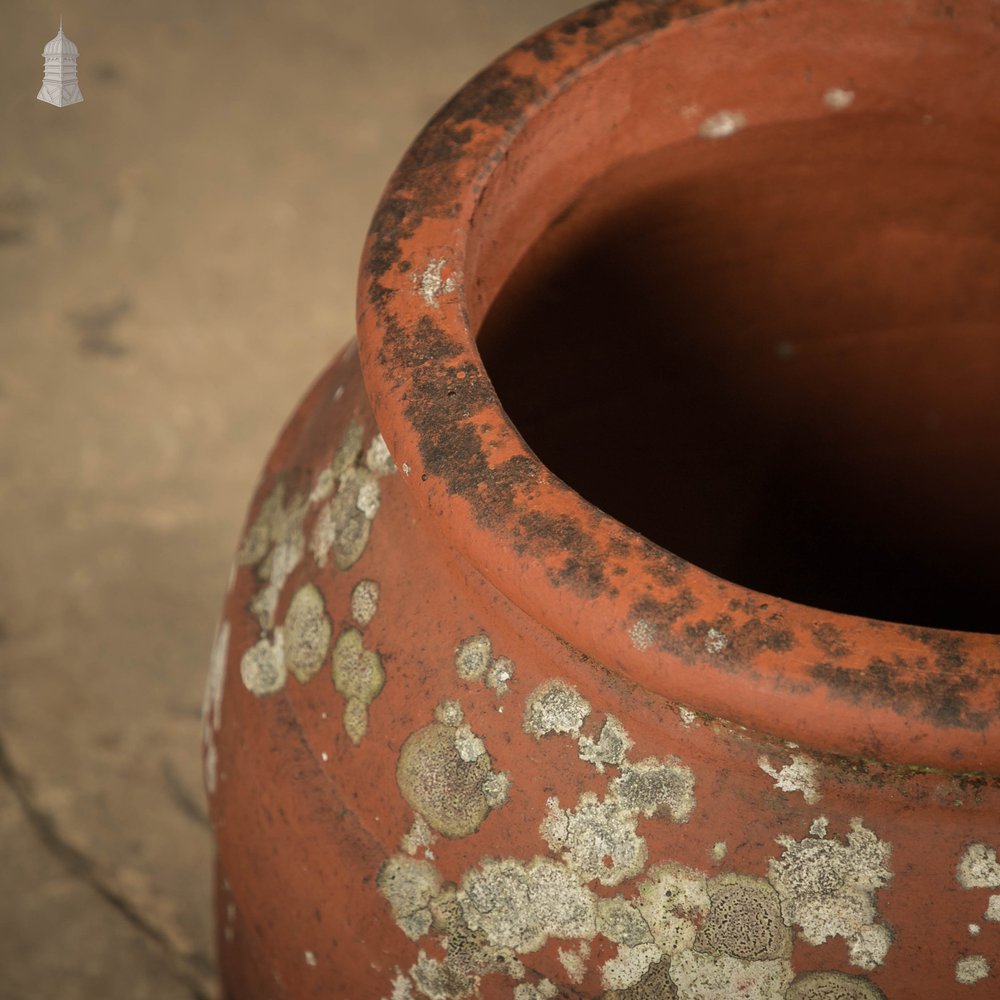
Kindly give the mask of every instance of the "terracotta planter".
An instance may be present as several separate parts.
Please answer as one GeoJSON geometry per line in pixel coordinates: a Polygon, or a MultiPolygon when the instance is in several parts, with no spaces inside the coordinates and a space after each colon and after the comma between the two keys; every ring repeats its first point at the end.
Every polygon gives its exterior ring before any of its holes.
{"type": "Polygon", "coordinates": [[[1000,986],[1000,642],[997,638],[1000,385],[1000,10],[994,2],[598,3],[525,43],[476,78],[432,121],[401,163],[376,214],[361,270],[358,341],[314,385],[271,454],[250,512],[214,656],[206,704],[206,774],[218,852],[218,946],[225,991],[232,998],[662,997],[775,999],[997,997],[1000,986]]]}

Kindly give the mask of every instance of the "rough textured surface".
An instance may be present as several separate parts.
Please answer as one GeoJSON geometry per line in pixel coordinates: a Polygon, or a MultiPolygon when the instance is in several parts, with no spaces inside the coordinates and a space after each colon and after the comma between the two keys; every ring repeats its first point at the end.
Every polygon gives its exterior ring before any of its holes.
{"type": "Polygon", "coordinates": [[[125,8],[100,0],[64,13],[67,32],[79,46],[83,104],[58,110],[35,100],[42,71],[41,48],[58,27],[58,6],[15,0],[4,5],[4,58],[0,64],[0,321],[0,518],[0,659],[3,663],[0,730],[9,764],[57,842],[79,853],[85,876],[44,845],[5,800],[0,836],[0,998],[125,996],[163,1000],[209,993],[209,855],[201,786],[199,704],[220,600],[247,499],[278,428],[323,364],[354,333],[354,293],[360,244],[381,189],[404,148],[439,105],[475,71],[531,30],[577,6],[568,0],[468,4],[453,0],[336,7],[309,0],[267,5],[138,2],[125,8]],[[124,914],[142,916],[141,930],[124,914]]]}

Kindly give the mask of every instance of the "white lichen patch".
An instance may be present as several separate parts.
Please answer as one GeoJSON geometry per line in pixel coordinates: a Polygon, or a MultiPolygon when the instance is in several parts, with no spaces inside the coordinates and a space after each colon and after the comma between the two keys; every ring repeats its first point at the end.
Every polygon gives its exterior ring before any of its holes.
{"type": "Polygon", "coordinates": [[[218,784],[218,756],[211,730],[206,730],[203,760],[203,775],[206,792],[211,796],[215,794],[218,784]]]}
{"type": "Polygon", "coordinates": [[[415,1000],[410,982],[397,968],[396,975],[391,984],[392,988],[390,996],[382,998],[382,1000],[415,1000]]]}
{"type": "Polygon", "coordinates": [[[614,990],[625,990],[640,982],[654,963],[659,961],[661,957],[660,949],[653,944],[646,943],[633,946],[620,945],[616,956],[606,961],[602,969],[602,982],[605,989],[614,990]]]}
{"type": "Polygon", "coordinates": [[[494,809],[499,808],[507,802],[511,780],[509,775],[505,772],[492,772],[483,779],[482,787],[483,793],[488,805],[494,809]]]}
{"type": "Polygon", "coordinates": [[[678,706],[678,713],[682,726],[689,727],[697,721],[697,714],[692,710],[684,706],[678,706]]]}
{"type": "Polygon", "coordinates": [[[377,460],[380,449],[375,438],[362,461],[363,427],[353,419],[346,429],[340,445],[330,466],[330,473],[335,483],[332,498],[322,506],[314,524],[310,541],[310,549],[318,565],[325,568],[332,552],[336,566],[343,571],[355,564],[363,553],[369,540],[371,523],[375,518],[381,504],[381,492],[377,477],[384,473],[377,460]],[[375,471],[368,465],[369,454],[379,471],[375,471]]]}
{"type": "Polygon", "coordinates": [[[972,843],[965,851],[956,868],[956,877],[960,885],[965,889],[982,888],[1000,888],[1000,863],[998,863],[996,849],[981,843],[972,843]]]}
{"type": "Polygon", "coordinates": [[[368,626],[374,618],[377,611],[380,592],[380,587],[377,581],[367,579],[363,579],[353,588],[351,596],[351,614],[353,619],[363,628],[368,626]]]}
{"type": "Polygon", "coordinates": [[[449,726],[456,727],[462,724],[464,717],[463,711],[459,703],[455,700],[445,699],[436,706],[434,714],[436,719],[440,722],[449,726]]]}
{"type": "Polygon", "coordinates": [[[598,903],[598,931],[610,940],[618,944],[633,947],[641,944],[653,942],[652,932],[635,902],[618,896],[611,898],[599,898],[598,903]]]}
{"type": "Polygon", "coordinates": [[[616,885],[639,874],[645,866],[648,854],[645,841],[636,832],[637,814],[625,811],[616,801],[600,802],[594,793],[584,792],[574,810],[561,810],[556,798],[548,799],[548,812],[540,827],[541,835],[551,850],[561,854],[564,861],[577,875],[582,883],[597,879],[603,885],[616,885]]]}
{"type": "Polygon", "coordinates": [[[318,963],[315,953],[307,949],[304,953],[304,960],[306,964],[311,967],[316,967],[318,963]]]}
{"type": "Polygon", "coordinates": [[[724,860],[728,852],[727,844],[723,841],[715,843],[709,850],[709,855],[714,862],[718,863],[724,860]]]}
{"type": "Polygon", "coordinates": [[[202,704],[202,725],[217,732],[221,724],[223,695],[231,629],[228,620],[219,626],[210,657],[208,674],[202,704]]]}
{"type": "Polygon", "coordinates": [[[711,654],[717,654],[726,649],[729,644],[729,639],[727,635],[720,630],[713,627],[708,629],[704,642],[704,647],[707,652],[711,654]]]}
{"type": "Polygon", "coordinates": [[[996,922],[1000,922],[1000,895],[994,894],[989,897],[987,907],[984,914],[984,918],[989,921],[996,922]]]}
{"type": "Polygon", "coordinates": [[[437,309],[439,296],[453,291],[456,286],[455,276],[443,277],[442,272],[447,262],[443,259],[431,259],[423,271],[413,276],[413,282],[420,296],[428,307],[437,309]]]}
{"type": "Polygon", "coordinates": [[[417,815],[410,829],[401,839],[401,847],[408,855],[414,855],[422,848],[430,848],[437,838],[424,818],[417,815]]]}
{"type": "Polygon", "coordinates": [[[609,795],[617,801],[624,810],[642,814],[648,818],[654,815],[669,815],[674,822],[683,823],[689,819],[695,804],[693,771],[675,758],[660,760],[651,757],[634,764],[623,763],[620,774],[610,783],[609,795]]]}
{"type": "Polygon", "coordinates": [[[745,114],[738,111],[722,110],[704,119],[699,128],[698,133],[701,138],[710,139],[718,139],[728,137],[733,135],[745,127],[747,120],[745,114]]]}
{"type": "Polygon", "coordinates": [[[956,983],[966,985],[971,985],[988,977],[991,971],[988,960],[983,955],[973,955],[960,958],[956,963],[955,972],[956,983]]]}
{"type": "Polygon", "coordinates": [[[850,106],[853,102],[856,94],[851,90],[840,87],[830,87],[824,92],[823,99],[824,104],[832,110],[843,110],[850,106]]]}
{"type": "Polygon", "coordinates": [[[727,1000],[738,997],[742,1000],[783,1000],[785,992],[794,977],[788,960],[744,961],[725,955],[710,955],[686,950],[672,959],[669,972],[675,985],[677,1000],[727,1000]]]}
{"type": "Polygon", "coordinates": [[[378,476],[385,476],[395,473],[396,467],[383,437],[380,433],[375,435],[365,453],[364,462],[369,471],[378,476]]]}
{"type": "Polygon", "coordinates": [[[379,891],[389,904],[397,924],[411,940],[416,940],[428,933],[432,924],[431,902],[441,889],[441,878],[433,865],[426,861],[397,855],[387,861],[379,871],[376,881],[379,891]]]}
{"type": "Polygon", "coordinates": [[[492,661],[492,644],[488,636],[484,634],[478,634],[469,637],[462,641],[456,649],[454,660],[456,672],[459,678],[465,681],[473,681],[482,678],[485,674],[492,661]]]}
{"type": "Polygon", "coordinates": [[[599,772],[603,772],[606,765],[621,766],[634,743],[619,720],[613,716],[608,716],[596,741],[584,735],[580,736],[578,743],[578,752],[581,759],[593,764],[599,772]]]}
{"type": "Polygon", "coordinates": [[[848,939],[848,949],[849,959],[853,965],[866,970],[873,969],[884,962],[885,957],[892,942],[891,934],[884,925],[876,924],[870,924],[860,928],[857,932],[848,939]]]}
{"type": "Polygon", "coordinates": [[[255,566],[257,578],[262,585],[251,601],[250,607],[264,630],[274,625],[274,615],[281,592],[288,577],[298,565],[306,551],[303,526],[309,503],[307,496],[292,496],[286,504],[284,482],[279,482],[263,504],[257,517],[244,538],[237,560],[240,565],[255,566]]]}
{"type": "Polygon", "coordinates": [[[481,739],[473,733],[469,725],[463,723],[456,728],[454,735],[455,746],[462,761],[471,762],[486,753],[485,745],[481,739]]]}
{"type": "Polygon", "coordinates": [[[205,788],[209,795],[213,795],[217,789],[218,779],[217,773],[218,761],[217,749],[215,743],[215,734],[221,724],[222,702],[231,628],[228,622],[223,622],[218,629],[211,654],[202,705],[202,735],[204,748],[203,761],[203,773],[205,788]]]}
{"type": "Polygon", "coordinates": [[[577,691],[564,681],[553,679],[543,683],[529,695],[524,711],[523,726],[525,732],[538,738],[551,733],[564,733],[577,737],[584,721],[590,713],[592,707],[577,691]]]}
{"type": "Polygon", "coordinates": [[[464,970],[457,968],[446,960],[442,962],[428,956],[422,949],[418,954],[418,961],[409,971],[420,995],[431,1000],[458,1000],[472,995],[476,981],[464,970]]]}
{"type": "Polygon", "coordinates": [[[584,957],[578,950],[569,950],[560,948],[557,952],[557,956],[570,982],[577,984],[582,981],[586,973],[586,966],[584,957]]]}
{"type": "Polygon", "coordinates": [[[656,943],[665,956],[675,955],[694,946],[699,927],[708,913],[711,905],[706,878],[702,873],[676,864],[666,863],[651,868],[639,886],[639,910],[656,943]]]}
{"type": "Polygon", "coordinates": [[[498,657],[493,660],[486,673],[485,680],[486,686],[494,691],[499,696],[505,695],[509,690],[509,685],[515,674],[515,668],[513,663],[508,657],[498,657]]]}
{"type": "Polygon", "coordinates": [[[758,767],[773,779],[775,787],[787,792],[801,792],[808,804],[815,804],[821,797],[818,787],[818,771],[816,763],[807,757],[800,755],[793,756],[792,762],[779,768],[774,767],[766,756],[760,755],[757,761],[758,767]]]}
{"type": "Polygon", "coordinates": [[[262,638],[245,652],[241,660],[240,673],[243,684],[250,692],[259,697],[277,692],[284,686],[287,676],[284,653],[283,631],[280,627],[274,630],[273,639],[262,638]]]}
{"type": "Polygon", "coordinates": [[[812,821],[809,830],[809,834],[814,837],[823,838],[827,835],[828,821],[825,816],[820,816],[812,821]]]}
{"type": "Polygon", "coordinates": [[[579,884],[574,874],[564,866],[548,859],[536,858],[527,864],[513,859],[486,860],[463,877],[459,897],[462,914],[469,929],[482,931],[492,945],[510,948],[519,953],[530,953],[542,947],[549,938],[592,938],[596,930],[596,900],[591,892],[579,884]]]}
{"type": "Polygon", "coordinates": [[[368,720],[368,707],[381,691],[386,679],[379,653],[364,648],[362,635],[357,629],[347,628],[339,637],[334,648],[332,660],[332,675],[335,688],[345,697],[344,727],[354,745],[359,745],[367,730],[368,720]]]}
{"type": "Polygon", "coordinates": [[[332,628],[321,592],[313,584],[306,584],[297,591],[292,600],[286,615],[283,628],[286,666],[289,672],[301,683],[305,683],[319,671],[328,652],[332,628]]]}
{"type": "Polygon", "coordinates": [[[331,467],[325,467],[319,474],[309,496],[309,500],[310,504],[316,504],[328,499],[333,493],[336,483],[336,478],[331,467]]]}
{"type": "Polygon", "coordinates": [[[979,924],[975,923],[970,923],[968,926],[968,931],[971,936],[977,936],[981,933],[981,928],[979,924]]]}
{"type": "Polygon", "coordinates": [[[875,893],[892,879],[892,873],[887,866],[892,848],[854,818],[845,842],[830,838],[807,837],[800,841],[786,836],[777,839],[784,849],[781,859],[772,859],[769,864],[769,878],[780,897],[783,918],[788,925],[799,925],[801,938],[817,946],[834,935],[846,938],[853,947],[852,961],[860,967],[870,969],[881,963],[890,942],[888,933],[870,931],[876,920],[875,893]]]}
{"type": "Polygon", "coordinates": [[[542,979],[536,984],[529,984],[523,983],[514,987],[513,1000],[554,1000],[559,994],[558,988],[547,979],[542,979]]]}
{"type": "Polygon", "coordinates": [[[633,624],[629,630],[629,636],[635,649],[642,652],[649,648],[652,645],[655,638],[655,630],[653,625],[649,622],[643,619],[637,619],[633,624]]]}

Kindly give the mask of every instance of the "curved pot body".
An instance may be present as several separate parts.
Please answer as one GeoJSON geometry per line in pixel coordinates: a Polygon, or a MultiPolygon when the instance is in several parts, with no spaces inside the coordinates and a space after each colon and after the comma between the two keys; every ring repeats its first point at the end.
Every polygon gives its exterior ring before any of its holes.
{"type": "MultiPolygon", "coordinates": [[[[703,253],[699,207],[721,205],[734,228],[715,260],[725,276],[797,301],[782,331],[809,317],[817,333],[761,354],[753,323],[705,325],[715,353],[777,388],[791,357],[813,358],[791,382],[815,385],[873,301],[888,336],[845,379],[863,400],[871,366],[910,365],[917,381],[965,350],[971,376],[954,396],[978,405],[1000,376],[996,182],[1000,159],[1000,34],[995,3],[671,3],[625,0],[589,7],[517,48],[470,83],[425,129],[389,184],[366,247],[359,292],[359,339],[316,382],[280,437],[251,506],[213,657],[206,702],[205,769],[218,855],[218,948],[225,993],[234,1000],[269,998],[655,997],[802,1000],[997,996],[1000,982],[1000,642],[985,631],[952,631],[818,609],[722,580],[603,512],[559,478],[526,428],[570,411],[558,374],[577,385],[573,328],[507,359],[491,345],[513,335],[493,307],[505,294],[515,309],[526,259],[543,275],[561,273],[572,249],[611,231],[596,223],[633,191],[681,191],[657,243],[628,226],[660,215],[661,196],[634,203],[615,269],[586,274],[597,312],[628,315],[626,275],[667,258],[692,288],[700,281],[666,245],[673,238],[703,253]],[[735,237],[774,209],[773,191],[809,190],[749,251],[735,237]],[[944,336],[907,335],[919,315],[935,314],[956,287],[962,294],[944,336]],[[801,224],[823,189],[839,192],[820,223],[801,224]],[[865,201],[866,184],[881,184],[883,211],[865,201]],[[915,261],[930,262],[918,281],[897,276],[915,261]],[[835,180],[809,185],[833,161],[835,180]]],[[[637,314],[617,327],[609,329],[582,408],[607,414],[615,433],[576,435],[590,479],[658,483],[642,509],[667,511],[684,472],[641,460],[683,426],[649,422],[643,356],[629,355],[637,314]],[[600,389],[624,356],[635,372],[636,401],[600,389]]],[[[743,516],[740,498],[712,497],[721,533],[743,516]]],[[[690,364],[690,382],[720,377],[720,369],[690,364]]],[[[765,448],[729,426],[743,454],[765,448]]],[[[995,440],[996,414],[981,406],[981,421],[995,440]]]]}

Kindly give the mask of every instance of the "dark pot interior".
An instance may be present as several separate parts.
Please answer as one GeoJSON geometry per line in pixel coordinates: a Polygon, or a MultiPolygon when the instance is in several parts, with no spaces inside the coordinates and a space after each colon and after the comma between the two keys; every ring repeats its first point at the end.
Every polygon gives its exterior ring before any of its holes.
{"type": "Polygon", "coordinates": [[[582,186],[513,267],[482,320],[477,341],[487,370],[512,421],[542,462],[592,503],[672,552],[734,583],[817,607],[896,622],[1000,633],[1000,184],[1000,148],[996,132],[906,106],[896,111],[860,109],[747,127],[724,139],[688,138],[623,162],[582,186]]]}

